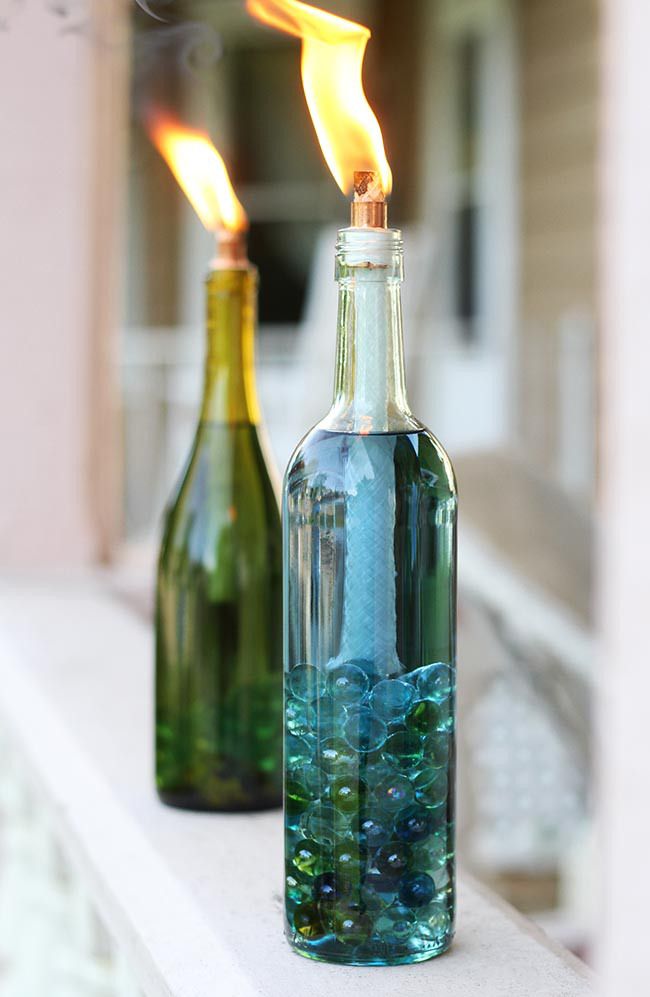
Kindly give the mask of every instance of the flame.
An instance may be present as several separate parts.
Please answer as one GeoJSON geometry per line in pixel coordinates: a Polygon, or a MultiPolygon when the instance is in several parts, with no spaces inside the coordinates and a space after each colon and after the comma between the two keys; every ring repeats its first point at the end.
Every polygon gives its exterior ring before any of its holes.
{"type": "Polygon", "coordinates": [[[247,216],[232,187],[224,161],[207,135],[184,126],[165,116],[155,115],[148,120],[148,131],[153,142],[167,163],[206,229],[216,231],[224,228],[232,233],[247,229],[247,216]]]}
{"type": "Polygon", "coordinates": [[[378,174],[384,194],[389,194],[392,186],[392,176],[385,152],[379,123],[367,100],[362,84],[362,64],[370,32],[366,27],[296,0],[247,0],[247,8],[250,14],[265,23],[302,39],[301,71],[305,96],[325,159],[338,185],[345,195],[352,192],[354,171],[371,170],[378,174]]]}

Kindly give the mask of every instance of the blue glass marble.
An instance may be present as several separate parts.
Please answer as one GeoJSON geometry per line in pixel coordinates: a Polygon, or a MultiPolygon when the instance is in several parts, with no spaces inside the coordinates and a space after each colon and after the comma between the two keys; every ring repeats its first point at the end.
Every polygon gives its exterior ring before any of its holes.
{"type": "Polygon", "coordinates": [[[376,680],[376,673],[374,661],[367,659],[358,659],[354,658],[343,663],[347,665],[352,665],[358,668],[365,673],[371,682],[376,680]]]}
{"type": "Polygon", "coordinates": [[[428,808],[436,808],[446,804],[448,797],[448,781],[446,769],[439,769],[425,769],[415,775],[412,780],[412,784],[417,802],[428,808]]]}
{"type": "Polygon", "coordinates": [[[399,731],[390,735],[386,741],[383,750],[383,757],[400,770],[408,772],[417,768],[421,763],[423,747],[421,739],[416,733],[405,731],[399,731]]]}
{"type": "Polygon", "coordinates": [[[360,705],[362,700],[370,685],[367,674],[355,664],[346,663],[334,667],[329,672],[327,678],[329,691],[334,699],[346,705],[360,705]]]}
{"type": "Polygon", "coordinates": [[[417,914],[417,920],[415,933],[419,938],[433,946],[441,946],[447,942],[452,928],[452,921],[448,904],[443,901],[432,903],[417,914]]]}
{"type": "Polygon", "coordinates": [[[381,911],[374,923],[374,930],[380,939],[390,941],[394,939],[400,942],[407,941],[415,931],[417,924],[417,918],[413,911],[399,903],[395,903],[381,911]]]}
{"type": "Polygon", "coordinates": [[[449,698],[453,690],[453,674],[449,666],[441,662],[437,662],[418,670],[417,689],[419,699],[430,699],[438,704],[449,698]]]}
{"type": "Polygon", "coordinates": [[[393,722],[403,718],[415,696],[415,691],[412,685],[405,681],[396,679],[380,681],[373,689],[369,698],[370,707],[374,710],[377,715],[387,722],[393,722]]]}
{"type": "Polygon", "coordinates": [[[399,886],[399,899],[405,906],[413,908],[423,907],[430,903],[436,892],[435,883],[431,876],[425,873],[411,873],[404,876],[401,880],[399,886]]]}
{"type": "Polygon", "coordinates": [[[451,854],[450,859],[445,865],[438,869],[433,871],[432,874],[436,887],[437,897],[453,894],[455,887],[455,869],[451,854]]]}
{"type": "Polygon", "coordinates": [[[323,793],[327,785],[327,777],[320,767],[313,764],[305,764],[292,770],[292,776],[316,797],[320,797],[323,793]]]}
{"type": "Polygon", "coordinates": [[[414,799],[415,791],[413,785],[407,776],[395,770],[388,770],[378,782],[374,783],[373,795],[379,809],[390,814],[402,809],[414,799]]]}
{"type": "Polygon", "coordinates": [[[342,737],[343,728],[347,718],[347,711],[344,703],[328,694],[323,696],[313,704],[316,717],[315,723],[320,741],[332,737],[342,737]]]}
{"type": "Polygon", "coordinates": [[[310,702],[316,699],[325,692],[326,684],[326,678],[321,670],[309,664],[298,664],[291,669],[288,676],[288,684],[294,697],[300,701],[310,702]]]}
{"type": "Polygon", "coordinates": [[[392,836],[392,822],[389,816],[385,819],[377,814],[372,816],[362,816],[359,826],[359,837],[360,843],[370,851],[375,849],[388,842],[392,836]]]}
{"type": "Polygon", "coordinates": [[[344,736],[349,745],[362,753],[375,751],[382,747],[386,740],[388,732],[385,723],[368,708],[361,708],[349,712],[344,729],[344,736]]]}
{"type": "Polygon", "coordinates": [[[431,811],[419,805],[412,805],[399,813],[395,822],[395,830],[397,838],[404,842],[413,843],[426,839],[433,832],[435,824],[431,811]]]}
{"type": "Polygon", "coordinates": [[[396,902],[396,879],[385,875],[375,869],[368,871],[361,886],[360,897],[361,902],[369,913],[376,913],[396,902]]]}
{"type": "Polygon", "coordinates": [[[293,774],[295,770],[311,762],[314,754],[314,749],[308,739],[289,734],[285,738],[285,763],[289,772],[293,774]]]}
{"type": "Polygon", "coordinates": [[[446,768],[449,764],[451,753],[451,737],[448,731],[437,731],[424,738],[422,745],[423,760],[426,765],[433,768],[446,768]]]}
{"type": "Polygon", "coordinates": [[[285,718],[286,730],[293,735],[298,736],[302,736],[313,730],[315,723],[316,715],[312,705],[299,700],[293,697],[289,697],[286,702],[285,707],[285,718]]]}
{"type": "Polygon", "coordinates": [[[441,731],[453,732],[455,725],[455,715],[454,708],[451,698],[439,704],[441,711],[441,717],[438,729],[441,731]]]}
{"type": "Polygon", "coordinates": [[[445,866],[450,856],[449,841],[446,829],[442,829],[423,841],[412,846],[413,854],[413,867],[418,870],[428,872],[432,874],[445,866]]]}
{"type": "Polygon", "coordinates": [[[319,800],[313,804],[303,813],[300,824],[301,829],[306,837],[323,845],[334,846],[336,842],[346,839],[350,832],[349,819],[342,813],[334,808],[331,803],[319,800]]]}
{"type": "Polygon", "coordinates": [[[325,872],[315,877],[313,881],[312,892],[313,901],[322,904],[333,904],[341,897],[341,887],[334,872],[325,872]]]}

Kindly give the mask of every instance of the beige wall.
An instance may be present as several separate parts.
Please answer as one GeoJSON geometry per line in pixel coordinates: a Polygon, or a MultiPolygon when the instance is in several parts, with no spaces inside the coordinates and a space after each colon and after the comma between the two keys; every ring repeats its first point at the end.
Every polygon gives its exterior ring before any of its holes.
{"type": "Polygon", "coordinates": [[[116,522],[117,419],[113,379],[115,343],[113,242],[117,212],[115,159],[121,138],[115,112],[125,74],[114,73],[115,66],[124,64],[126,38],[117,33],[127,0],[95,0],[91,16],[79,11],[76,23],[67,26],[46,4],[15,5],[6,30],[0,33],[0,275],[0,447],[2,478],[0,497],[0,569],[83,564],[107,555],[116,522]]]}
{"type": "Polygon", "coordinates": [[[598,93],[598,0],[519,0],[520,57],[520,205],[519,434],[528,455],[548,469],[556,467],[559,426],[557,421],[558,337],[563,320],[572,315],[596,320],[595,268],[596,254],[596,184],[598,93]]]}

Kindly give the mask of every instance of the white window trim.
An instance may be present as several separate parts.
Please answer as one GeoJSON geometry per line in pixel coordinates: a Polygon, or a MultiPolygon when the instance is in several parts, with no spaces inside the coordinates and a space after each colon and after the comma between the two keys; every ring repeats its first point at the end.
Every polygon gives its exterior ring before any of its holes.
{"type": "MultiPolygon", "coordinates": [[[[423,374],[430,386],[433,379],[439,381],[435,395],[450,397],[478,389],[492,425],[476,436],[477,447],[503,444],[513,433],[518,299],[518,185],[519,179],[517,81],[517,37],[516,4],[510,0],[441,0],[427,7],[427,19],[423,32],[425,76],[423,82],[421,132],[423,136],[420,213],[425,225],[438,236],[444,251],[437,256],[430,314],[432,321],[421,330],[420,354],[435,353],[434,369],[423,374]],[[478,279],[479,309],[476,342],[465,342],[453,313],[453,260],[451,225],[458,178],[452,160],[457,141],[452,93],[453,43],[469,31],[483,35],[487,46],[484,84],[480,109],[483,140],[478,169],[479,201],[482,207],[479,235],[480,271],[478,279]]],[[[457,414],[441,399],[440,413],[432,412],[432,419],[440,416],[442,425],[459,426],[457,414]]]]}

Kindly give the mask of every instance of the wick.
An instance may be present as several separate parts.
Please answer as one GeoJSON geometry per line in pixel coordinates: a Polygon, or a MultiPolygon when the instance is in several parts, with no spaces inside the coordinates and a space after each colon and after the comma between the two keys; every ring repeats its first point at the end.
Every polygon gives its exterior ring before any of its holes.
{"type": "Polygon", "coordinates": [[[351,226],[359,228],[387,228],[387,208],[384,192],[378,174],[374,171],[354,171],[354,198],[351,205],[351,226]]]}

